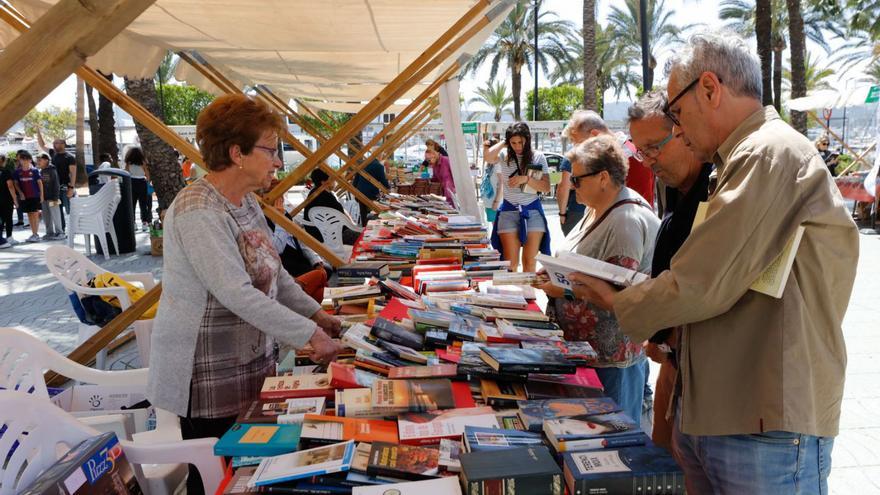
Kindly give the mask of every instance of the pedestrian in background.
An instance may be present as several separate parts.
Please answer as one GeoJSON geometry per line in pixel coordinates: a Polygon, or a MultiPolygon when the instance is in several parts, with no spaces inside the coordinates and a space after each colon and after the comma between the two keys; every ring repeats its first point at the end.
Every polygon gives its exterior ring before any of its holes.
{"type": "Polygon", "coordinates": [[[40,153],[38,156],[38,166],[43,184],[43,199],[41,202],[42,214],[46,232],[41,240],[58,240],[66,237],[62,230],[61,220],[62,216],[60,204],[60,188],[59,177],[57,171],[51,162],[48,153],[40,153]]]}
{"type": "Polygon", "coordinates": [[[43,185],[40,172],[33,164],[32,154],[25,150],[21,150],[17,152],[18,167],[13,174],[14,185],[19,197],[19,207],[28,217],[32,234],[26,242],[39,242],[40,238],[38,234],[41,205],[44,198],[43,185]]]}
{"type": "Polygon", "coordinates": [[[131,174],[132,194],[133,200],[137,202],[140,212],[140,217],[143,231],[148,233],[152,218],[152,195],[149,190],[149,172],[144,155],[140,147],[132,147],[126,152],[124,160],[125,164],[125,170],[131,174]]]}

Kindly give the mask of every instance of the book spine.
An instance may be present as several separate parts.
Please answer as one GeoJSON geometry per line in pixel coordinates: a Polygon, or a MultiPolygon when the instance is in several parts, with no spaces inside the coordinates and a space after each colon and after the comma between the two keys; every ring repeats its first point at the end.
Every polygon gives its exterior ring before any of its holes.
{"type": "Polygon", "coordinates": [[[616,437],[603,437],[590,439],[574,440],[561,440],[559,443],[559,452],[568,452],[598,449],[616,448],[643,445],[645,444],[645,437],[641,434],[636,435],[627,435],[616,437]]]}
{"type": "Polygon", "coordinates": [[[683,476],[679,473],[652,473],[632,476],[594,477],[589,480],[577,480],[575,484],[575,494],[604,493],[642,495],[648,493],[656,495],[685,495],[683,476]]]}
{"type": "Polygon", "coordinates": [[[428,446],[439,445],[442,439],[455,439],[459,437],[459,435],[449,435],[451,436],[435,437],[424,437],[404,439],[400,439],[401,444],[417,446],[428,446]]]}
{"type": "MultiPolygon", "coordinates": [[[[488,479],[472,483],[468,486],[468,495],[531,495],[536,494],[563,495],[565,487],[561,474],[488,479]],[[477,485],[477,490],[473,490],[474,486],[477,485]]],[[[610,491],[606,493],[621,493],[614,491],[610,491]]]]}
{"type": "Polygon", "coordinates": [[[381,270],[371,269],[339,269],[337,273],[338,277],[359,278],[381,277],[381,270]]]}

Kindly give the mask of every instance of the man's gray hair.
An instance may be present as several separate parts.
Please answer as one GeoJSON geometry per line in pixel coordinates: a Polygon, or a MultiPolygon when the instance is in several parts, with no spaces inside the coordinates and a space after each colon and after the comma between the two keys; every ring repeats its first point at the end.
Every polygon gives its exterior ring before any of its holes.
{"type": "Polygon", "coordinates": [[[645,94],[628,109],[627,123],[630,124],[635,121],[656,117],[663,118],[671,127],[672,123],[664,113],[664,109],[667,102],[667,98],[665,89],[655,89],[645,94]]]}
{"type": "Polygon", "coordinates": [[[717,31],[694,34],[679,52],[675,54],[666,64],[665,70],[667,77],[675,72],[682,88],[705,72],[713,72],[735,96],[748,96],[762,100],[762,82],[760,61],[756,55],[751,52],[742,38],[730,31],[717,31]]]}
{"type": "Polygon", "coordinates": [[[572,115],[568,123],[563,131],[563,136],[570,139],[570,134],[571,130],[576,130],[579,134],[584,135],[595,129],[603,132],[607,132],[608,128],[601,116],[594,111],[588,110],[577,110],[572,115]]]}

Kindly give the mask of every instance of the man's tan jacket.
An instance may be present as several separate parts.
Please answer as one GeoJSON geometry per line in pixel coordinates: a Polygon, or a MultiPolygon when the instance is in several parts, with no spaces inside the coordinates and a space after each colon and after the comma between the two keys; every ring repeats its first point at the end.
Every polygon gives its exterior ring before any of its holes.
{"type": "Polygon", "coordinates": [[[657,277],[620,292],[613,306],[623,331],[635,339],[646,340],[658,329],[683,325],[679,362],[681,373],[681,431],[693,435],[743,434],[779,430],[821,436],[837,435],[847,356],[841,326],[853,286],[858,256],[859,234],[827,169],[812,143],[785,123],[771,106],[752,114],[721,144],[714,159],[718,174],[718,186],[709,199],[707,219],[694,230],[672,261],[670,269],[657,277]],[[748,289],[781,252],[800,224],[806,228],[781,300],[748,289]]]}

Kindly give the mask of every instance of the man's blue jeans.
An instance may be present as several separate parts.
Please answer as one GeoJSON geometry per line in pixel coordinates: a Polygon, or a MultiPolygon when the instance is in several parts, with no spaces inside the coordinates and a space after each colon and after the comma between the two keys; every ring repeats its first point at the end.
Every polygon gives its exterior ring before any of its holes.
{"type": "Polygon", "coordinates": [[[827,479],[831,469],[831,455],[834,439],[830,437],[819,437],[790,432],[776,431],[747,435],[697,436],[680,433],[678,415],[675,419],[672,440],[673,453],[684,471],[688,495],[715,494],[719,495],[748,494],[824,495],[828,493],[827,479]]]}

